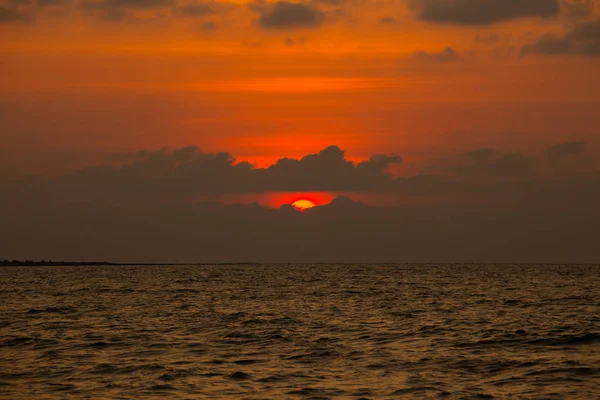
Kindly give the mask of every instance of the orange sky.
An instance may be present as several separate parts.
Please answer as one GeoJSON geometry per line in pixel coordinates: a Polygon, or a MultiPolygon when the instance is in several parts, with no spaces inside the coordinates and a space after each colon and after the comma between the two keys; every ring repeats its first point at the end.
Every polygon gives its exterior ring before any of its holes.
{"type": "Polygon", "coordinates": [[[284,156],[300,157],[333,144],[345,149],[350,160],[360,160],[378,152],[402,154],[407,164],[420,165],[432,158],[480,147],[528,151],[566,140],[584,140],[595,146],[600,135],[600,51],[600,39],[592,28],[599,24],[600,6],[584,0],[540,0],[560,5],[556,12],[519,9],[507,17],[480,9],[476,24],[451,10],[434,21],[425,12],[440,0],[265,2],[199,2],[172,0],[81,0],[48,2],[4,0],[0,1],[0,153],[6,166],[25,172],[60,171],[104,161],[107,155],[134,150],[196,145],[207,151],[226,151],[264,167],[284,156]],[[554,34],[562,46],[553,52],[536,45],[546,35],[554,34]],[[590,30],[592,39],[577,36],[590,30]]]}

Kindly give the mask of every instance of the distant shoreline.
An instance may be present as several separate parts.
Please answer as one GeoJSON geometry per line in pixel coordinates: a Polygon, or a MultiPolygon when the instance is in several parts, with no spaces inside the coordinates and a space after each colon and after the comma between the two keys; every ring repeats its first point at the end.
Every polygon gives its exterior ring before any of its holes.
{"type": "Polygon", "coordinates": [[[286,265],[429,265],[433,266],[438,265],[503,265],[540,266],[544,265],[547,266],[598,266],[600,263],[508,263],[486,262],[354,262],[340,262],[336,263],[330,262],[229,262],[213,262],[185,263],[134,263],[118,262],[96,261],[79,262],[67,261],[28,261],[16,261],[0,260],[0,267],[28,267],[35,266],[40,267],[63,266],[189,266],[212,265],[265,265],[269,264],[286,265]]]}
{"type": "Polygon", "coordinates": [[[26,266],[141,266],[164,265],[187,265],[185,264],[161,263],[123,263],[103,262],[105,261],[97,262],[95,261],[89,262],[55,261],[0,261],[0,267],[7,266],[5,267],[26,266]]]}
{"type": "MultiPolygon", "coordinates": [[[[217,262],[179,263],[144,263],[134,262],[130,263],[124,262],[88,261],[87,262],[61,261],[12,261],[0,260],[0,267],[36,266],[175,266],[198,265],[251,265],[274,264],[304,264],[302,263],[289,263],[237,262],[217,262]]],[[[333,264],[331,263],[303,263],[306,264],[333,264]]],[[[340,263],[344,265],[349,263],[340,263]]]]}

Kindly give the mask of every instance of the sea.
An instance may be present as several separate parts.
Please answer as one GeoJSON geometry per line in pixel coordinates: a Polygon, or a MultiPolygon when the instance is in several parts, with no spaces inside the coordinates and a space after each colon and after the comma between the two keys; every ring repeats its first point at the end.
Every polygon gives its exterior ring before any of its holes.
{"type": "Polygon", "coordinates": [[[600,399],[600,265],[356,264],[249,264],[241,265],[0,267],[0,399],[398,399],[600,399]]]}

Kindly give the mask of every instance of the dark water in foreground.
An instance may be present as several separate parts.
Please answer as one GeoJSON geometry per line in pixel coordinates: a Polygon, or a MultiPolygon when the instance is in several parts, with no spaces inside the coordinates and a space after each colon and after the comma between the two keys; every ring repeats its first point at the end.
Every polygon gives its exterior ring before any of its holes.
{"type": "Polygon", "coordinates": [[[228,398],[237,399],[324,398],[567,399],[600,399],[600,266],[350,265],[260,265],[250,266],[78,267],[25,267],[0,269],[0,398],[228,398]]]}

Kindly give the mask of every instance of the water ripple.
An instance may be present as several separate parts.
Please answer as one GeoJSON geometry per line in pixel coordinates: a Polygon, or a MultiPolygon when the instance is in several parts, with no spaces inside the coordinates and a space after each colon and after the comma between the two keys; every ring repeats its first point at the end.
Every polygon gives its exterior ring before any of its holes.
{"type": "Polygon", "coordinates": [[[438,398],[443,399],[600,399],[600,266],[438,265],[257,265],[112,267],[24,267],[0,269],[0,399],[153,398],[188,399],[264,399],[283,398],[314,399],[438,398]]]}

